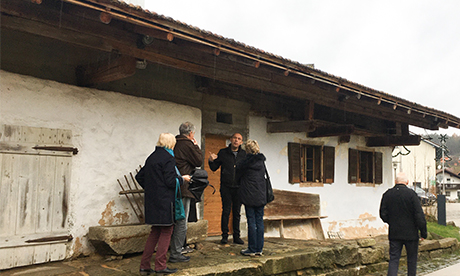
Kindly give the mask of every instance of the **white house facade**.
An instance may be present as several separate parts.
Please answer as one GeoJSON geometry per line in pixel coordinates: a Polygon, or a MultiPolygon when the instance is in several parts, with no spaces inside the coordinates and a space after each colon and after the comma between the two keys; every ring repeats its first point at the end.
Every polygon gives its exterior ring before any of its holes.
{"type": "Polygon", "coordinates": [[[419,146],[396,146],[393,152],[393,158],[392,158],[394,173],[401,172],[405,172],[409,179],[409,183],[412,185],[416,185],[425,190],[435,194],[436,170],[436,150],[439,146],[428,140],[422,138],[419,146]]]}
{"type": "MultiPolygon", "coordinates": [[[[382,194],[393,185],[392,147],[419,145],[421,136],[409,134],[409,125],[433,130],[450,127],[460,128],[460,118],[357,84],[310,67],[190,26],[181,22],[113,0],[68,0],[26,1],[2,0],[0,83],[0,210],[6,210],[0,213],[0,269],[64,259],[93,253],[94,249],[87,237],[89,227],[140,223],[129,201],[121,195],[118,180],[138,169],[155,147],[159,134],[165,132],[177,134],[180,123],[190,121],[196,126],[196,136],[203,153],[203,168],[208,170],[211,184],[217,187],[215,195],[205,190],[203,203],[198,204],[198,219],[208,220],[208,236],[220,235],[220,216],[219,173],[211,173],[206,162],[210,154],[228,145],[227,139],[235,132],[260,143],[275,190],[295,192],[292,197],[301,198],[306,194],[317,195],[322,229],[324,237],[357,238],[385,234],[388,227],[379,219],[379,204],[382,194]]],[[[413,180],[423,182],[427,175],[420,175],[418,169],[428,172],[430,153],[427,149],[413,180]]],[[[285,213],[277,220],[282,220],[292,214],[285,213]]]]}
{"type": "Polygon", "coordinates": [[[460,199],[460,176],[449,169],[447,167],[444,171],[442,170],[437,170],[437,175],[436,176],[438,189],[440,193],[444,194],[446,196],[446,200],[456,201],[456,200],[460,199]]]}

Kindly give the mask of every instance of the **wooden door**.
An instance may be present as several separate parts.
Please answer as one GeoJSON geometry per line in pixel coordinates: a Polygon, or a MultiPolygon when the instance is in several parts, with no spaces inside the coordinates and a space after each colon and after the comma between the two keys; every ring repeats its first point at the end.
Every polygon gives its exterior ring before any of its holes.
{"type": "MultiPolygon", "coordinates": [[[[209,188],[205,189],[204,194],[204,198],[203,202],[204,206],[204,219],[208,221],[208,236],[214,236],[221,235],[221,222],[222,206],[220,192],[220,167],[216,172],[211,171],[208,164],[208,160],[211,152],[217,154],[220,149],[224,148],[228,145],[229,141],[227,136],[211,135],[205,135],[205,169],[208,173],[208,179],[210,184],[214,186],[216,190],[215,194],[212,194],[213,189],[209,188]]],[[[232,231],[231,227],[232,223],[231,220],[232,216],[231,215],[229,223],[230,227],[230,232],[232,231]]]]}
{"type": "Polygon", "coordinates": [[[0,269],[15,267],[65,259],[66,243],[69,238],[67,221],[69,210],[68,198],[70,186],[71,152],[61,150],[70,144],[71,132],[66,130],[3,125],[0,129],[0,269]],[[42,149],[37,149],[40,145],[42,149]]]}

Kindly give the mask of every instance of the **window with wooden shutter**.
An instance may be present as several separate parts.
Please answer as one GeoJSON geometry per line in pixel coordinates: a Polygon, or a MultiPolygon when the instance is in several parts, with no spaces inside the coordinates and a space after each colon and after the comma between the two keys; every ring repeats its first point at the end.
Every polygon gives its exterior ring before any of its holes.
{"type": "Polygon", "coordinates": [[[289,177],[289,183],[293,184],[294,183],[333,183],[334,179],[335,147],[327,147],[295,143],[288,143],[289,177]]]}
{"type": "Polygon", "coordinates": [[[349,149],[349,159],[348,182],[351,183],[361,183],[380,184],[383,182],[382,163],[382,152],[363,151],[354,149],[349,149]]]}

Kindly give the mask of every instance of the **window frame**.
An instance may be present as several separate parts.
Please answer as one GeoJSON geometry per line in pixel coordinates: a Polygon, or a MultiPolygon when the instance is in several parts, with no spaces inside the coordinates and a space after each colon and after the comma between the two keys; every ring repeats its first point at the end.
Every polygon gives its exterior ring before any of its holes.
{"type": "Polygon", "coordinates": [[[383,183],[383,154],[377,151],[356,149],[349,148],[348,169],[348,183],[365,184],[379,185],[383,183]],[[367,171],[360,170],[363,166],[367,166],[367,171]],[[365,163],[363,162],[365,157],[367,159],[365,163]],[[372,176],[370,174],[372,169],[372,176]]]}
{"type": "Polygon", "coordinates": [[[335,147],[306,143],[302,143],[288,142],[288,159],[289,179],[289,183],[294,184],[298,183],[301,184],[311,184],[315,185],[330,184],[334,183],[335,157],[335,147]],[[311,177],[307,177],[307,172],[308,160],[310,160],[310,164],[313,165],[311,169],[311,177]],[[311,158],[306,154],[309,149],[312,154],[311,158]]]}

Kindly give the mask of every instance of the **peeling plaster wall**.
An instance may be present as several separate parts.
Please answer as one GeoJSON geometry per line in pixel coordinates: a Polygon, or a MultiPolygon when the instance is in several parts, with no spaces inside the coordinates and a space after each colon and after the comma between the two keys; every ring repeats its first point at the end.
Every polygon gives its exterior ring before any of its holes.
{"type": "Polygon", "coordinates": [[[338,145],[338,137],[312,138],[306,138],[306,133],[292,133],[270,134],[266,132],[267,119],[260,117],[250,116],[249,121],[249,138],[257,140],[260,144],[261,150],[267,158],[267,167],[269,171],[273,187],[277,189],[308,193],[319,194],[321,203],[321,215],[328,217],[321,220],[324,233],[327,239],[329,232],[341,232],[345,238],[353,238],[373,236],[387,233],[387,225],[383,223],[379,217],[379,207],[382,194],[393,185],[392,175],[391,148],[373,148],[383,153],[383,184],[372,187],[358,187],[354,184],[348,184],[348,148],[365,147],[364,137],[352,136],[350,142],[338,145]],[[327,146],[335,146],[335,175],[333,184],[326,184],[322,187],[301,187],[297,184],[290,184],[288,177],[288,155],[287,148],[288,142],[297,142],[301,140],[321,141],[327,146]]]}
{"type": "Polygon", "coordinates": [[[72,130],[72,144],[80,151],[72,157],[69,223],[70,234],[74,237],[67,256],[91,253],[92,248],[85,237],[90,226],[105,225],[113,225],[125,223],[138,223],[137,219],[125,197],[119,195],[120,188],[117,179],[122,179],[123,175],[135,170],[139,165],[143,165],[146,158],[154,149],[160,133],[170,132],[176,135],[181,122],[189,121],[195,124],[197,141],[201,141],[201,113],[199,109],[167,102],[129,96],[123,94],[73,86],[11,73],[0,70],[0,124],[67,129],[72,130]]]}

